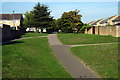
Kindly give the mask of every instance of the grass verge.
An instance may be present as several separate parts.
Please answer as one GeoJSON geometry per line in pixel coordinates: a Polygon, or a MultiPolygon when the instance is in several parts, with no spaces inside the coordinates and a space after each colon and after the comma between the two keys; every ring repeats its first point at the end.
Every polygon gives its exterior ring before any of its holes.
{"type": "Polygon", "coordinates": [[[118,42],[118,38],[117,37],[113,37],[109,35],[109,36],[96,35],[92,34],[58,34],[58,37],[59,39],[63,44],[70,45],[85,44],[89,44],[98,43],[107,43],[114,42],[118,42]]]}
{"type": "Polygon", "coordinates": [[[2,50],[3,50],[2,57],[3,61],[2,70],[3,70],[2,75],[3,78],[71,78],[71,77],[63,67],[61,66],[52,52],[49,46],[47,38],[35,38],[33,39],[17,40],[6,45],[3,45],[2,50]]]}
{"type": "Polygon", "coordinates": [[[20,37],[23,37],[21,38],[28,37],[32,37],[43,36],[47,36],[49,34],[45,33],[26,33],[20,37]]]}
{"type": "Polygon", "coordinates": [[[98,74],[104,78],[118,78],[118,44],[112,44],[108,45],[101,45],[87,46],[75,47],[71,48],[72,51],[74,55],[78,57],[80,59],[88,66],[94,71],[98,73],[98,74]]]}

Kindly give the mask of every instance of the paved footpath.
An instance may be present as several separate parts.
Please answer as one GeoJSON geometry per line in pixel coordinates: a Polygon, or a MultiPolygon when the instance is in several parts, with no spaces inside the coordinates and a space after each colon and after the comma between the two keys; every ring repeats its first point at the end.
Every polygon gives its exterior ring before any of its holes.
{"type": "Polygon", "coordinates": [[[120,43],[120,42],[112,42],[110,43],[100,43],[90,44],[86,44],[74,45],[65,45],[71,47],[72,47],[85,46],[98,45],[103,45],[110,44],[114,44],[118,43],[116,44],[120,43]]]}
{"type": "Polygon", "coordinates": [[[70,52],[70,47],[62,44],[57,38],[57,34],[50,34],[49,36],[48,34],[48,39],[51,47],[56,56],[61,63],[63,66],[64,64],[65,69],[70,73],[73,78],[98,78],[98,76],[88,67],[81,61],[76,57],[72,55],[71,50],[70,52]]]}

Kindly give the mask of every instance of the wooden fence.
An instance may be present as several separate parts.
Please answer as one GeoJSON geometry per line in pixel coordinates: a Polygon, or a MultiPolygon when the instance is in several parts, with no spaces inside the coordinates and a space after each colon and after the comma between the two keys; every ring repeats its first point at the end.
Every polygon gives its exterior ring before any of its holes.
{"type": "Polygon", "coordinates": [[[0,40],[4,41],[7,40],[11,40],[17,38],[19,38],[23,33],[24,35],[24,30],[23,29],[17,30],[13,30],[9,27],[11,26],[5,25],[3,25],[3,28],[0,28],[0,33],[1,31],[0,36],[0,40]]]}

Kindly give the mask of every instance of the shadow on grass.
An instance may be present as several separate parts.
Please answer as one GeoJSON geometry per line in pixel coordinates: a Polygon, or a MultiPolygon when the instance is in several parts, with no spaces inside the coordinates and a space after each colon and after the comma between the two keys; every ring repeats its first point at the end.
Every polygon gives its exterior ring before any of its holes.
{"type": "Polygon", "coordinates": [[[23,43],[25,42],[19,41],[8,41],[8,42],[1,44],[4,45],[9,45],[14,44],[23,43]]]}
{"type": "Polygon", "coordinates": [[[4,78],[1,80],[118,80],[118,78],[4,78]]]}

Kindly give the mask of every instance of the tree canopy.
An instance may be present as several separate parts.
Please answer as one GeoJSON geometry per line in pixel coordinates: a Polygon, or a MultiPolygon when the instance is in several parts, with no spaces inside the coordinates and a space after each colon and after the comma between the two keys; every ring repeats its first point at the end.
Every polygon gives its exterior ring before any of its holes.
{"type": "Polygon", "coordinates": [[[25,27],[32,27],[33,25],[33,21],[32,18],[33,20],[33,15],[31,14],[32,13],[27,11],[25,14],[24,22],[23,23],[25,27]]]}
{"type": "Polygon", "coordinates": [[[35,7],[34,7],[32,11],[28,12],[25,13],[25,21],[24,22],[25,26],[30,27],[30,25],[34,27],[35,27],[37,28],[35,29],[40,28],[42,31],[44,27],[45,28],[48,29],[46,28],[51,27],[51,22],[52,24],[53,19],[50,15],[50,12],[47,6],[43,4],[37,3],[35,7]]]}
{"type": "Polygon", "coordinates": [[[59,28],[60,29],[62,30],[60,31],[67,33],[77,32],[81,29],[79,28],[82,28],[83,24],[81,20],[82,15],[79,14],[80,11],[78,10],[74,10],[76,11],[65,12],[61,15],[63,16],[57,20],[57,25],[59,28]]]}
{"type": "Polygon", "coordinates": [[[82,27],[83,25],[82,21],[81,20],[82,15],[78,13],[81,11],[77,10],[66,12],[63,13],[61,18],[57,19],[58,20],[52,19],[54,18],[50,16],[51,11],[49,9],[46,5],[38,3],[37,3],[33,9],[32,11],[28,12],[25,13],[24,24],[24,26],[29,27],[34,27],[37,29],[35,30],[41,29],[41,33],[43,29],[45,29],[49,32],[52,32],[60,30],[63,32],[68,33],[78,33],[82,27]]]}

